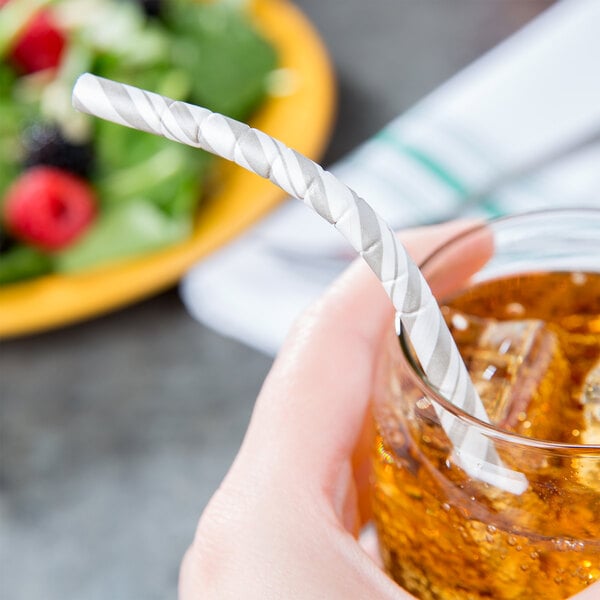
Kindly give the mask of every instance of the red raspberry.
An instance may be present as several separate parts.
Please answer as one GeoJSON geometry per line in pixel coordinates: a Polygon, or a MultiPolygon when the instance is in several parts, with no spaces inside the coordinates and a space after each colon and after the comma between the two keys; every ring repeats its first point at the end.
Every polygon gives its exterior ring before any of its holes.
{"type": "Polygon", "coordinates": [[[55,68],[59,65],[66,42],[65,37],[55,23],[49,11],[43,10],[35,15],[18,38],[10,54],[11,59],[18,69],[26,74],[32,73],[46,69],[55,68]]]}
{"type": "Polygon", "coordinates": [[[17,238],[45,250],[58,250],[75,241],[91,223],[96,213],[96,202],[92,191],[86,181],[72,174],[57,168],[41,166],[27,170],[12,184],[6,195],[3,208],[5,222],[8,230],[17,238]]]}

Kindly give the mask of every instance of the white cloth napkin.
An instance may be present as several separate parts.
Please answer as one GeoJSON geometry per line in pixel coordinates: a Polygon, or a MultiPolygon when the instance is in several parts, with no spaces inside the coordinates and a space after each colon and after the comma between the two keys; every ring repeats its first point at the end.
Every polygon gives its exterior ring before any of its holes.
{"type": "MultiPolygon", "coordinates": [[[[375,208],[392,225],[398,229],[468,215],[496,216],[548,206],[600,206],[600,2],[596,0],[563,0],[452,79],[330,169],[375,208]]],[[[269,354],[275,354],[294,319],[355,256],[337,231],[297,200],[289,200],[242,237],[194,267],[180,284],[181,297],[191,314],[204,324],[269,354]]]]}

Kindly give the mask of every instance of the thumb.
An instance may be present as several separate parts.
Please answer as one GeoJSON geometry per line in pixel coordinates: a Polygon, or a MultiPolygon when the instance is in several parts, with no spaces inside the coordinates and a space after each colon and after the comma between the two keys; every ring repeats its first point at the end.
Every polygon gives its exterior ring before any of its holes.
{"type": "MultiPolygon", "coordinates": [[[[285,590],[285,598],[410,598],[376,566],[349,533],[357,516],[356,489],[350,460],[368,408],[375,368],[382,337],[392,325],[393,308],[380,283],[362,264],[356,264],[295,325],[260,393],[244,443],[228,475],[201,518],[196,536],[181,572],[181,597],[250,598],[276,598],[285,590]]],[[[464,223],[413,231],[402,237],[416,261],[421,261],[431,250],[466,227],[464,223]]],[[[489,246],[476,248],[472,255],[480,265],[489,255],[489,246]]]]}
{"type": "MultiPolygon", "coordinates": [[[[281,483],[294,479],[302,481],[304,486],[316,485],[320,490],[332,488],[339,477],[347,477],[344,463],[350,458],[362,428],[369,402],[376,363],[383,336],[392,326],[393,308],[381,284],[361,261],[353,265],[294,326],[259,396],[247,435],[233,470],[256,469],[259,464],[281,483]]],[[[419,262],[436,248],[467,228],[472,227],[473,222],[457,222],[448,224],[408,231],[400,237],[415,261],[419,262]]],[[[491,246],[490,237],[478,236],[468,254],[474,258],[469,265],[462,265],[463,273],[453,273],[457,284],[488,260],[491,246]]],[[[448,265],[448,272],[452,272],[452,265],[448,265]]]]}

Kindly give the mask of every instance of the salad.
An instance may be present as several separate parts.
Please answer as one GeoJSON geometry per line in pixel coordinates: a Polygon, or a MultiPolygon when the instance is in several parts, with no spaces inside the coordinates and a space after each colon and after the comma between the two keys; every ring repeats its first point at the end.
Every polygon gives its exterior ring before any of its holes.
{"type": "Polygon", "coordinates": [[[77,75],[86,71],[200,105],[244,121],[262,102],[278,60],[272,45],[253,28],[241,1],[225,0],[209,3],[187,0],[0,0],[0,285],[37,277],[52,272],[78,272],[121,258],[150,252],[189,238],[202,194],[210,179],[212,157],[206,153],[75,112],[70,105],[71,90],[77,75]]]}

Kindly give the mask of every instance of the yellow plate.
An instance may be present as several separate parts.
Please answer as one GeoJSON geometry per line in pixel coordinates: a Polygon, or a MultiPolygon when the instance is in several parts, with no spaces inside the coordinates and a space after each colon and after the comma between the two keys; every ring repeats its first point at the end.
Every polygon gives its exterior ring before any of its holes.
{"type": "MultiPolygon", "coordinates": [[[[9,337],[45,330],[98,315],[148,296],[172,285],[198,260],[229,241],[279,203],[285,194],[269,182],[230,163],[220,163],[217,181],[218,188],[204,200],[191,239],[167,249],[137,258],[122,261],[75,275],[53,275],[0,288],[0,336],[9,337]]],[[[324,46],[308,20],[294,5],[286,0],[255,0],[251,6],[251,13],[258,27],[277,49],[281,68],[286,68],[291,88],[288,95],[269,98],[252,121],[252,125],[269,133],[304,154],[317,159],[328,138],[333,117],[335,96],[332,69],[324,46]]]]}

